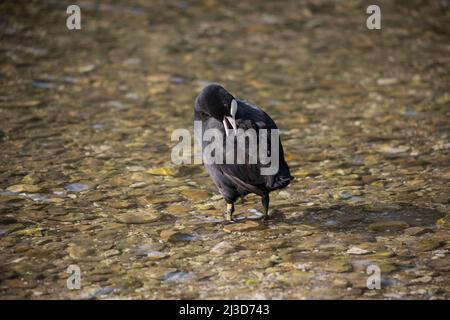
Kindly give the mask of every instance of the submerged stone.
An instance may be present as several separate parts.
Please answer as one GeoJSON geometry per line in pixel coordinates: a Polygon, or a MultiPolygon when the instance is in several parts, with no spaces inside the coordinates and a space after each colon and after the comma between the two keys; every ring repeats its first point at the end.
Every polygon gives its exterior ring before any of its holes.
{"type": "Polygon", "coordinates": [[[169,255],[168,253],[157,251],[149,251],[148,253],[147,251],[146,257],[150,260],[159,260],[168,257],[169,255]]]}
{"type": "Polygon", "coordinates": [[[249,220],[249,221],[234,223],[229,224],[225,226],[224,226],[223,230],[227,232],[233,233],[236,232],[245,232],[257,230],[262,229],[263,227],[260,223],[255,221],[249,220]]]}
{"type": "Polygon", "coordinates": [[[190,212],[190,208],[188,206],[178,205],[169,205],[171,206],[167,206],[165,209],[168,213],[176,215],[185,215],[190,212]]]}
{"type": "Polygon", "coordinates": [[[227,254],[235,250],[235,248],[230,242],[226,241],[222,241],[216,245],[211,249],[211,252],[217,255],[220,255],[227,254]]]}
{"type": "Polygon", "coordinates": [[[433,231],[433,230],[429,228],[419,227],[412,227],[404,230],[404,233],[411,236],[421,236],[428,233],[432,233],[433,231]]]}
{"type": "Polygon", "coordinates": [[[164,277],[163,281],[168,282],[182,282],[194,280],[196,277],[194,273],[188,272],[171,272],[167,274],[164,277]]]}
{"type": "Polygon", "coordinates": [[[414,249],[420,252],[424,252],[433,250],[438,248],[444,244],[444,242],[440,240],[436,239],[426,238],[414,243],[414,245],[413,243],[414,249]]]}
{"type": "Polygon", "coordinates": [[[206,190],[196,189],[186,189],[181,191],[182,195],[186,197],[188,199],[192,199],[190,200],[197,201],[204,200],[209,198],[209,194],[206,190]]]}
{"type": "Polygon", "coordinates": [[[446,229],[450,229],[450,215],[445,216],[445,217],[438,220],[437,219],[436,225],[439,227],[437,228],[446,229]]]}
{"type": "Polygon", "coordinates": [[[294,271],[287,272],[282,275],[277,280],[284,284],[290,286],[298,286],[305,285],[316,275],[312,272],[310,272],[306,271],[306,272],[298,270],[294,270],[294,271]]]}
{"type": "Polygon", "coordinates": [[[370,251],[360,248],[356,247],[352,247],[346,251],[347,254],[354,255],[364,255],[370,253],[370,251]]]}
{"type": "Polygon", "coordinates": [[[33,228],[20,230],[15,232],[14,234],[18,235],[22,235],[36,237],[42,237],[46,235],[46,230],[40,227],[36,227],[38,228],[33,228]]]}
{"type": "Polygon", "coordinates": [[[326,264],[324,268],[327,271],[339,273],[349,272],[353,270],[353,266],[348,262],[344,260],[340,259],[334,259],[327,263],[326,264]]]}
{"type": "Polygon", "coordinates": [[[40,189],[38,186],[31,184],[17,184],[19,185],[14,185],[9,187],[6,189],[7,191],[20,193],[25,192],[35,193],[40,191],[40,189]]]}
{"type": "Polygon", "coordinates": [[[175,268],[166,267],[158,266],[154,266],[156,267],[151,267],[146,269],[144,273],[145,277],[158,280],[164,280],[166,277],[166,275],[176,272],[178,270],[175,268]]]}
{"type": "Polygon", "coordinates": [[[382,274],[389,274],[393,272],[398,270],[398,268],[397,264],[387,261],[376,261],[374,264],[378,266],[380,269],[382,274]]]}
{"type": "Polygon", "coordinates": [[[108,203],[108,206],[115,209],[125,209],[129,208],[133,206],[133,204],[126,200],[115,200],[117,201],[112,201],[108,203]]]}
{"type": "Polygon", "coordinates": [[[410,282],[410,284],[424,284],[429,283],[431,282],[433,278],[432,277],[427,275],[428,276],[425,276],[413,279],[410,282]]]}
{"type": "Polygon", "coordinates": [[[140,209],[138,210],[132,211],[121,214],[117,214],[115,217],[118,222],[126,224],[143,224],[155,222],[161,218],[161,214],[153,210],[140,209]]]}
{"type": "Polygon", "coordinates": [[[404,221],[380,221],[382,222],[378,222],[370,224],[369,227],[370,230],[375,232],[394,231],[399,231],[405,229],[409,227],[409,224],[404,221]]]}
{"type": "Polygon", "coordinates": [[[174,242],[172,243],[181,242],[186,242],[193,241],[197,239],[198,238],[190,234],[181,232],[176,230],[162,230],[160,234],[161,239],[168,242],[174,242]]]}
{"type": "Polygon", "coordinates": [[[96,254],[95,250],[91,247],[90,246],[76,245],[72,245],[67,248],[67,251],[70,257],[76,259],[84,258],[89,257],[94,257],[96,254]]]}
{"type": "Polygon", "coordinates": [[[106,257],[110,257],[120,255],[121,252],[119,250],[115,249],[111,249],[111,250],[104,251],[102,254],[102,256],[106,257]]]}
{"type": "Polygon", "coordinates": [[[210,202],[206,202],[206,203],[195,204],[194,207],[195,209],[202,210],[212,210],[216,209],[216,208],[215,204],[210,202]]]}
{"type": "Polygon", "coordinates": [[[153,175],[170,176],[180,176],[182,173],[182,168],[180,167],[161,167],[157,168],[152,168],[147,170],[146,172],[153,175]]]}

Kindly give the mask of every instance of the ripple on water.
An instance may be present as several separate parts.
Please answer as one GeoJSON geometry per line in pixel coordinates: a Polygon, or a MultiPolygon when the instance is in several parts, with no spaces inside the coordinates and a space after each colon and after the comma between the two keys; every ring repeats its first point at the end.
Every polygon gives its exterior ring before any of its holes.
{"type": "Polygon", "coordinates": [[[161,259],[167,257],[167,253],[161,252],[160,250],[164,247],[162,246],[148,244],[144,244],[144,245],[139,246],[136,251],[137,256],[152,258],[150,259],[161,259]]]}
{"type": "Polygon", "coordinates": [[[47,196],[40,194],[24,194],[25,196],[33,201],[38,202],[50,202],[50,200],[47,196]]]}
{"type": "Polygon", "coordinates": [[[179,282],[190,281],[194,279],[195,279],[195,274],[191,272],[168,272],[170,273],[166,274],[163,280],[163,281],[168,282],[179,282]]]}
{"type": "Polygon", "coordinates": [[[82,294],[82,297],[89,299],[96,299],[96,298],[108,295],[114,292],[115,289],[111,287],[104,287],[102,288],[101,288],[92,293],[86,293],[82,294]]]}
{"type": "Polygon", "coordinates": [[[203,215],[197,214],[199,215],[194,215],[195,218],[202,221],[206,222],[215,223],[219,223],[223,222],[223,218],[219,218],[215,216],[209,215],[203,215]]]}
{"type": "Polygon", "coordinates": [[[89,186],[85,184],[79,183],[71,183],[73,184],[66,185],[65,188],[68,191],[74,192],[78,192],[86,190],[90,187],[89,186]]]}
{"type": "Polygon", "coordinates": [[[20,194],[17,192],[9,191],[5,190],[7,191],[0,191],[0,195],[3,196],[14,196],[20,194]]]}
{"type": "Polygon", "coordinates": [[[39,81],[33,81],[32,84],[33,87],[41,89],[50,89],[54,87],[54,84],[50,83],[51,82],[39,81]]]}
{"type": "Polygon", "coordinates": [[[103,124],[93,124],[91,127],[96,130],[99,130],[105,128],[105,125],[103,124]]]}

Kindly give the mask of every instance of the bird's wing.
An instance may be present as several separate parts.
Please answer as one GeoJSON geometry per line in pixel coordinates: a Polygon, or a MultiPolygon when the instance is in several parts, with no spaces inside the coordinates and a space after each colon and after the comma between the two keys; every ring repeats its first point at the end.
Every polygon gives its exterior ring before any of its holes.
{"type": "Polygon", "coordinates": [[[261,108],[246,101],[242,100],[238,100],[238,107],[236,117],[239,121],[240,118],[244,123],[243,129],[249,128],[251,127],[257,129],[278,129],[275,123],[268,114],[265,113],[261,108]]]}
{"type": "MultiPolygon", "coordinates": [[[[227,177],[237,186],[242,189],[261,195],[263,195],[267,190],[266,186],[272,183],[273,177],[261,175],[261,165],[259,161],[255,164],[251,164],[247,161],[243,164],[230,164],[218,165],[218,167],[223,173],[227,177]]],[[[238,100],[238,110],[236,114],[236,123],[239,129],[247,130],[250,129],[254,129],[257,134],[257,144],[260,144],[258,133],[260,129],[277,129],[275,122],[262,110],[260,108],[245,101],[238,100]]],[[[270,132],[268,132],[267,139],[267,150],[271,150],[271,139],[270,132]]],[[[244,151],[247,159],[249,158],[249,149],[247,144],[244,151]]]]}
{"type": "MultiPolygon", "coordinates": [[[[255,164],[248,163],[249,153],[248,143],[244,150],[246,161],[242,164],[233,163],[215,164],[210,165],[211,169],[220,174],[215,176],[213,179],[219,179],[222,175],[228,180],[238,189],[257,194],[262,195],[271,189],[275,182],[275,176],[261,175],[261,165],[259,161],[255,164]]],[[[245,101],[238,100],[238,109],[236,115],[236,123],[239,129],[247,130],[248,129],[255,129],[258,139],[257,143],[259,146],[259,138],[258,133],[260,129],[277,129],[275,122],[260,108],[245,101]]],[[[215,119],[211,118],[203,123],[203,132],[212,128],[220,130],[225,138],[226,136],[223,124],[215,119]]],[[[271,136],[269,131],[267,137],[267,150],[271,150],[271,136]]],[[[284,161],[283,151],[280,143],[280,165],[283,165],[284,161]]],[[[237,143],[235,143],[235,148],[234,153],[236,158],[237,150],[237,143]]],[[[224,141],[224,152],[227,152],[224,141]]],[[[207,144],[203,142],[203,148],[207,144]]],[[[227,159],[224,153],[224,159],[227,159]]]]}

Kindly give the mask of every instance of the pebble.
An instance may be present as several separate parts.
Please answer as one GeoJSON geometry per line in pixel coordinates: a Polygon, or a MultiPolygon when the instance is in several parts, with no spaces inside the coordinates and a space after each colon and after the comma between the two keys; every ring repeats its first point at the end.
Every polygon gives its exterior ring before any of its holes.
{"type": "Polygon", "coordinates": [[[161,214],[153,210],[152,210],[141,209],[137,210],[115,215],[115,218],[118,222],[126,224],[142,224],[151,223],[157,221],[161,218],[161,214]]]}
{"type": "Polygon", "coordinates": [[[393,85],[398,83],[398,79],[394,78],[380,78],[378,79],[377,80],[377,84],[380,86],[388,86],[393,85]]]}
{"type": "Polygon", "coordinates": [[[76,192],[80,192],[88,189],[89,187],[88,185],[80,183],[71,183],[73,184],[66,185],[65,188],[67,191],[76,192]]]}
{"type": "Polygon", "coordinates": [[[343,260],[335,259],[327,263],[324,268],[327,271],[339,273],[343,273],[352,271],[353,270],[353,266],[348,262],[343,260]]]}
{"type": "Polygon", "coordinates": [[[130,165],[132,166],[127,166],[126,169],[130,172],[136,172],[145,171],[145,168],[143,166],[135,165],[130,165]]]}
{"type": "Polygon", "coordinates": [[[178,242],[186,242],[193,241],[197,239],[196,237],[187,233],[180,232],[176,230],[165,230],[161,231],[160,236],[162,240],[175,243],[178,242]]]}
{"type": "Polygon", "coordinates": [[[25,184],[30,185],[34,185],[40,182],[40,178],[37,175],[33,174],[28,174],[22,178],[22,182],[25,184]]]}
{"type": "Polygon", "coordinates": [[[197,204],[194,205],[194,208],[200,210],[212,210],[216,209],[216,207],[214,203],[208,202],[207,203],[203,203],[197,204]]]}
{"type": "Polygon", "coordinates": [[[213,247],[211,250],[212,253],[218,255],[224,255],[234,251],[235,249],[233,245],[230,242],[226,241],[222,241],[213,247]]]}
{"type": "Polygon", "coordinates": [[[167,206],[165,209],[168,213],[176,215],[180,215],[182,216],[187,214],[191,211],[190,210],[189,206],[177,205],[169,205],[171,206],[167,206]]]}
{"type": "Polygon", "coordinates": [[[147,186],[148,184],[145,182],[137,182],[132,184],[128,187],[133,188],[142,188],[147,186]]]}
{"type": "Polygon", "coordinates": [[[171,273],[175,272],[178,270],[175,268],[157,266],[154,266],[156,267],[151,267],[146,269],[144,273],[145,277],[158,280],[164,280],[166,276],[167,275],[171,273]]]}
{"type": "Polygon", "coordinates": [[[429,228],[419,227],[412,227],[404,230],[404,233],[411,236],[421,236],[428,233],[432,233],[433,231],[433,230],[429,228]]]}
{"type": "Polygon", "coordinates": [[[204,200],[209,198],[209,194],[206,190],[196,189],[186,189],[181,191],[182,195],[189,199],[193,201],[199,201],[204,200]]]}
{"type": "Polygon", "coordinates": [[[412,284],[425,284],[431,282],[433,278],[430,276],[422,276],[424,277],[415,278],[417,279],[413,279],[409,282],[412,284]]]}
{"type": "Polygon", "coordinates": [[[94,249],[91,247],[82,246],[78,245],[70,245],[67,249],[67,251],[70,257],[74,259],[77,259],[89,257],[95,257],[96,253],[94,249]]]}
{"type": "Polygon", "coordinates": [[[150,253],[155,252],[159,252],[159,251],[164,249],[165,247],[165,245],[161,243],[157,242],[154,242],[150,243],[145,243],[138,246],[136,250],[136,254],[140,256],[146,256],[150,253]]]}
{"type": "Polygon", "coordinates": [[[102,256],[106,257],[110,257],[120,255],[121,252],[119,250],[115,249],[111,249],[111,250],[104,251],[102,254],[102,256]]]}
{"type": "Polygon", "coordinates": [[[14,234],[18,235],[22,235],[34,237],[41,237],[45,236],[47,232],[43,228],[39,227],[35,228],[33,228],[20,230],[15,232],[14,234]]]}
{"type": "Polygon", "coordinates": [[[160,167],[158,168],[152,168],[147,170],[146,172],[153,175],[170,176],[172,176],[173,177],[182,175],[183,170],[182,167],[160,167]]]}
{"type": "Polygon", "coordinates": [[[167,257],[170,255],[167,253],[162,252],[158,251],[149,251],[148,253],[147,251],[146,257],[150,260],[159,260],[167,257]]]}
{"type": "Polygon", "coordinates": [[[163,281],[168,282],[182,282],[194,280],[196,277],[194,273],[188,272],[168,272],[164,277],[163,281]]]}
{"type": "Polygon", "coordinates": [[[364,255],[370,253],[370,251],[356,247],[352,247],[346,251],[347,254],[354,255],[364,255]]]}
{"type": "Polygon", "coordinates": [[[391,231],[399,231],[405,229],[409,227],[409,224],[403,221],[383,221],[379,222],[376,222],[369,225],[369,229],[372,231],[376,232],[391,231]]]}
{"type": "Polygon", "coordinates": [[[425,238],[425,239],[422,238],[421,240],[413,243],[414,249],[420,252],[432,251],[433,250],[438,248],[443,245],[443,241],[436,239],[429,239],[425,238]]]}
{"type": "Polygon", "coordinates": [[[447,215],[447,216],[438,220],[437,220],[436,224],[438,228],[443,229],[450,229],[450,215],[447,215]]]}
{"type": "Polygon", "coordinates": [[[299,270],[295,270],[293,271],[287,272],[282,275],[278,278],[278,281],[288,286],[303,286],[307,284],[309,280],[313,278],[315,273],[311,272],[304,272],[299,270]]]}
{"type": "MultiPolygon", "coordinates": [[[[127,209],[133,206],[133,205],[130,201],[124,200],[116,200],[108,203],[108,205],[110,208],[119,209],[127,209]]],[[[127,216],[126,216],[122,218],[125,219],[126,219],[127,216]]]]}
{"type": "Polygon", "coordinates": [[[77,68],[77,71],[82,74],[88,73],[94,70],[97,67],[93,64],[84,64],[86,65],[82,65],[77,68]]]}
{"type": "Polygon", "coordinates": [[[223,227],[223,230],[230,233],[239,232],[246,232],[250,231],[259,230],[263,228],[263,227],[259,222],[253,221],[248,221],[235,223],[231,223],[223,227]]]}
{"type": "Polygon", "coordinates": [[[386,145],[382,145],[377,149],[381,152],[389,154],[398,154],[407,152],[409,149],[409,147],[407,146],[396,146],[386,145]]]}
{"type": "Polygon", "coordinates": [[[20,193],[24,192],[35,193],[40,191],[40,189],[38,186],[31,184],[17,184],[19,185],[14,185],[10,186],[6,189],[7,191],[20,193]]]}

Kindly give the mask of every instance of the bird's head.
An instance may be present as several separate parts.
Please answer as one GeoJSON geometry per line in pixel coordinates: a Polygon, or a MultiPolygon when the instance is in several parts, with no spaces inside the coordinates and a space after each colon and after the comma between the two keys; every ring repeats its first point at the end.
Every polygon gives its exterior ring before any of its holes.
{"type": "Polygon", "coordinates": [[[197,97],[195,103],[195,111],[199,114],[202,119],[206,119],[212,117],[223,123],[227,136],[232,128],[236,134],[237,127],[235,121],[235,117],[237,110],[237,102],[231,94],[221,86],[217,84],[211,84],[206,86],[197,97]]]}

